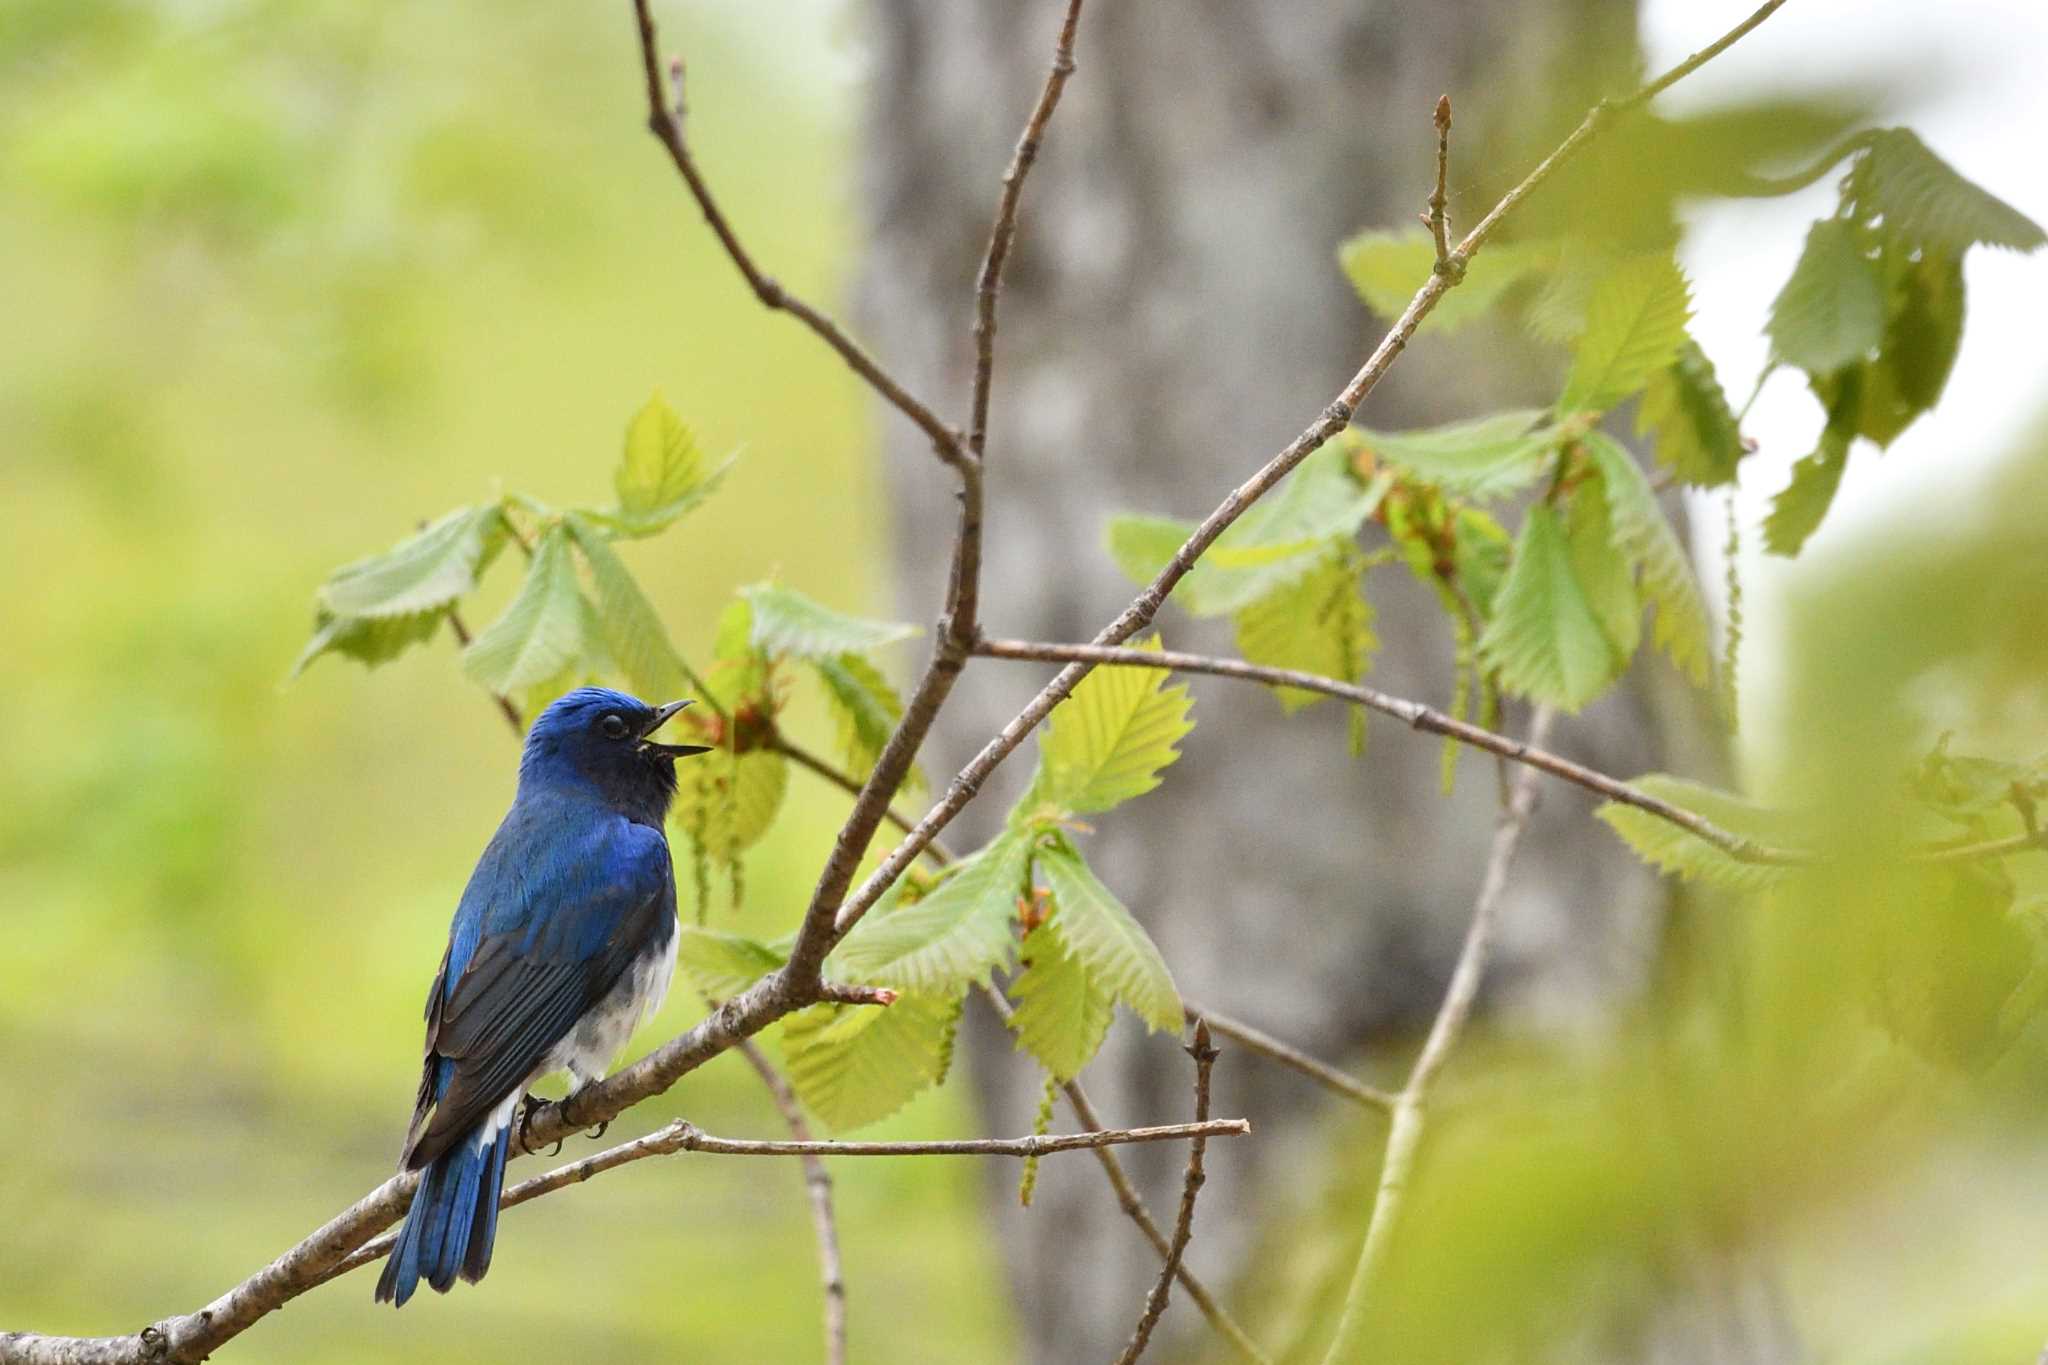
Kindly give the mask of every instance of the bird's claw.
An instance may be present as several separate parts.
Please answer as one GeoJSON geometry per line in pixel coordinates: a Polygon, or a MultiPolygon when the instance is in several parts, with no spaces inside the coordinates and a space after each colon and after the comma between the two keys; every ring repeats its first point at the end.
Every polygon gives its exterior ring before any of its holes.
{"type": "Polygon", "coordinates": [[[600,1122],[593,1128],[584,1135],[593,1140],[602,1138],[609,1127],[609,1120],[600,1122]]]}
{"type": "Polygon", "coordinates": [[[545,1153],[538,1153],[530,1140],[530,1128],[534,1114],[549,1102],[529,1092],[523,1095],[519,1107],[519,1116],[517,1121],[518,1141],[521,1151],[529,1155],[540,1154],[552,1157],[562,1151],[563,1139],[558,1139],[551,1150],[545,1153]]]}

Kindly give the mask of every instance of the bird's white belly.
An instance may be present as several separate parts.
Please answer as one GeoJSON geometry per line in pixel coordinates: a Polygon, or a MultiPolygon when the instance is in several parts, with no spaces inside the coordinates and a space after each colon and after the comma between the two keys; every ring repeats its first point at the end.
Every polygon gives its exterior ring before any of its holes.
{"type": "Polygon", "coordinates": [[[673,978],[679,935],[672,930],[660,946],[642,955],[604,1000],[583,1015],[568,1034],[546,1054],[533,1079],[558,1070],[568,1070],[577,1089],[602,1078],[635,1029],[660,1008],[673,978]]]}

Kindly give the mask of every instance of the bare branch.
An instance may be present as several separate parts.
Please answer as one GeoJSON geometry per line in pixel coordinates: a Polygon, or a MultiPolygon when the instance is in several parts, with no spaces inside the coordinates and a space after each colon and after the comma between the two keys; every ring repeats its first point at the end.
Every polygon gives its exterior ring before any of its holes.
{"type": "MultiPolygon", "coordinates": [[[[830,316],[796,296],[758,268],[720,208],[686,143],[678,110],[671,108],[665,88],[656,29],[648,0],[634,0],[649,110],[648,127],[664,146],[711,229],[760,302],[767,308],[787,312],[799,319],[837,353],[853,371],[929,436],[940,459],[956,467],[964,466],[968,459],[958,434],[882,366],[830,316]]],[[[675,73],[679,85],[682,68],[678,62],[675,73]]]]}
{"type": "Polygon", "coordinates": [[[1232,1040],[1247,1050],[1298,1071],[1333,1092],[1362,1105],[1383,1110],[1391,1110],[1397,1097],[1355,1079],[1339,1069],[1317,1059],[1251,1026],[1202,1006],[1186,1003],[1186,1016],[1190,1022],[1204,1022],[1216,1033],[1232,1040]]]}
{"type": "MultiPolygon", "coordinates": [[[[1533,769],[1523,769],[1510,787],[1496,831],[1467,932],[1442,1003],[1423,1046],[1396,1101],[1368,1228],[1335,1335],[1323,1365],[1342,1365],[1360,1358],[1371,1292],[1383,1266],[1402,1207],[1423,1129],[1429,1089],[1462,1035],[1485,971],[1510,864],[1537,801],[1533,769]]],[[[1537,710],[1531,725],[1531,743],[1541,745],[1555,716],[1548,707],[1537,710]]]]}
{"type": "MultiPolygon", "coordinates": [[[[1171,1288],[1192,1234],[1192,1223],[1197,1198],[1206,1178],[1203,1166],[1205,1139],[1191,1140],[1175,1230],[1157,1280],[1148,1295],[1141,1317],[1116,1365],[1136,1365],[1170,1297],[1171,1288]]],[[[1195,1122],[1206,1122],[1209,1113],[1211,1070],[1218,1054],[1212,1045],[1208,1025],[1197,1018],[1189,1052],[1195,1062],[1195,1122]]]]}
{"type": "Polygon", "coordinates": [[[1640,809],[1680,827],[1746,863],[1794,866],[1816,861],[1810,853],[1767,846],[1725,830],[1705,818],[1605,774],[1542,749],[1455,718],[1433,708],[1365,686],[1300,671],[1252,664],[1245,661],[1174,651],[984,639],[975,649],[984,656],[1017,660],[1138,666],[1212,675],[1317,692],[1346,700],[1401,720],[1417,730],[1442,735],[1572,783],[1611,800],[1640,809]]]}
{"type": "Polygon", "coordinates": [[[1436,250],[1436,267],[1439,271],[1452,269],[1447,216],[1447,187],[1449,152],[1449,135],[1452,124],[1452,112],[1449,94],[1443,94],[1435,106],[1434,123],[1438,136],[1436,181],[1434,190],[1428,200],[1425,219],[1430,229],[1436,250]]]}
{"type": "MultiPolygon", "coordinates": [[[[831,1177],[819,1155],[806,1153],[801,1159],[819,1253],[824,1307],[825,1365],[843,1365],[846,1357],[847,1315],[847,1292],[836,1224],[831,1177]]],[[[794,1090],[752,1039],[745,1039],[738,1049],[765,1085],[793,1137],[800,1142],[812,1142],[814,1138],[794,1090]]]]}

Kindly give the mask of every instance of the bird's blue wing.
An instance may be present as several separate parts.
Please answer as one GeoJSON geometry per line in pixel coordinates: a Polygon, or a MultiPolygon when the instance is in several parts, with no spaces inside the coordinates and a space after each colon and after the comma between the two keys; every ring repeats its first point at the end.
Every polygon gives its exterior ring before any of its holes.
{"type": "Polygon", "coordinates": [[[661,832],[597,809],[550,804],[512,811],[478,865],[456,915],[447,952],[428,1001],[426,1058],[418,1104],[403,1160],[408,1169],[428,1165],[514,1092],[586,1012],[603,1000],[675,918],[673,868],[661,832]]]}

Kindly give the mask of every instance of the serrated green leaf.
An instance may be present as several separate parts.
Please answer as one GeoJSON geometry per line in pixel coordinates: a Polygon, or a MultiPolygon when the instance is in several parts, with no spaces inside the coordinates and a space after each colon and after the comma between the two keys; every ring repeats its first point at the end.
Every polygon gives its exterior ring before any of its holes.
{"type": "Polygon", "coordinates": [[[1654,457],[1684,482],[1699,487],[1716,487],[1735,481],[1738,463],[1746,452],[1736,416],[1707,356],[1689,337],[1681,345],[1675,361],[1650,379],[1637,409],[1635,429],[1639,436],[1655,431],[1654,457]]]}
{"type": "Polygon", "coordinates": [[[670,827],[688,837],[713,863],[727,864],[759,841],[772,824],[781,807],[787,789],[788,765],[782,754],[769,750],[753,750],[737,754],[725,749],[717,749],[678,764],[678,793],[669,818],[670,827]]]}
{"type": "MultiPolygon", "coordinates": [[[[1644,860],[1666,874],[1738,891],[1765,890],[1786,878],[1789,868],[1744,862],[1669,821],[1638,808],[1612,801],[1603,803],[1595,812],[1644,860]]],[[[1684,779],[1661,774],[1648,774],[1631,784],[1648,794],[1699,815],[1730,832],[1768,844],[1781,839],[1780,816],[1737,797],[1684,779]]]]}
{"type": "MultiPolygon", "coordinates": [[[[1426,231],[1412,229],[1396,232],[1377,230],[1362,232],[1339,245],[1339,264],[1363,301],[1389,322],[1398,317],[1434,270],[1436,258],[1434,241],[1426,231]]],[[[1505,292],[1529,274],[1544,267],[1554,251],[1536,244],[1502,244],[1491,246],[1471,258],[1463,281],[1445,294],[1417,330],[1448,332],[1490,310],[1505,292]]]]}
{"type": "Polygon", "coordinates": [[[781,968],[787,955],[749,937],[683,924],[678,929],[677,965],[691,985],[709,1000],[723,1000],[738,995],[768,973],[781,968]]]}
{"type": "Polygon", "coordinates": [[[432,637],[446,615],[446,607],[409,615],[378,618],[340,618],[326,612],[317,612],[313,634],[291,667],[290,676],[295,678],[323,653],[338,653],[372,667],[387,662],[408,648],[432,637]]]}
{"type": "Polygon", "coordinates": [[[579,514],[571,514],[564,519],[590,571],[606,645],[625,678],[640,697],[657,702],[682,696],[687,688],[686,673],[659,616],[601,530],[579,514]]]}
{"type": "Polygon", "coordinates": [[[1098,1052],[1113,1018],[1114,998],[1092,984],[1085,965],[1068,951],[1059,935],[1056,914],[1031,931],[1023,945],[1024,969],[1009,982],[1008,989],[1016,1004],[1009,1022],[1017,1047],[1032,1056],[1059,1082],[1071,1081],[1098,1052]]]}
{"type": "Polygon", "coordinates": [[[1976,243],[2030,253],[2048,240],[2041,227],[2016,209],[1957,173],[1907,129],[1895,128],[1869,135],[1869,146],[1848,178],[1847,191],[1857,217],[1867,222],[1879,220],[1886,235],[1906,247],[1931,247],[1958,255],[1976,243]]]}
{"type": "Polygon", "coordinates": [[[377,619],[415,615],[449,605],[475,588],[478,575],[502,546],[508,533],[501,510],[495,505],[460,508],[381,554],[338,568],[317,593],[320,608],[333,617],[377,619]]]}
{"type": "Polygon", "coordinates": [[[781,1024],[781,1044],[789,1080],[804,1105],[832,1131],[843,1132],[884,1119],[924,1090],[943,1081],[949,1067],[961,1003],[959,998],[904,994],[888,1007],[822,1004],[791,1014],[781,1024]]]}
{"type": "Polygon", "coordinates": [[[1517,410],[1421,430],[1391,433],[1362,430],[1358,433],[1370,457],[1392,465],[1453,495],[1476,498],[1495,498],[1516,492],[1534,482],[1551,461],[1558,440],[1555,430],[1540,423],[1546,414],[1537,410],[1517,410]]]}
{"type": "Polygon", "coordinates": [[[936,994],[956,993],[968,985],[986,980],[991,970],[1007,965],[1013,943],[1017,899],[1024,885],[1029,854],[1029,837],[1021,833],[1004,834],[978,854],[962,863],[938,888],[914,904],[888,914],[865,916],[831,954],[835,970],[847,979],[936,994]]]}
{"type": "Polygon", "coordinates": [[[518,594],[502,614],[480,632],[462,654],[465,673],[494,694],[506,694],[553,678],[582,658],[584,650],[584,601],[569,546],[569,533],[558,523],[541,536],[518,594]]]}
{"type": "MultiPolygon", "coordinates": [[[[1234,617],[1236,638],[1241,655],[1251,663],[1314,673],[1351,682],[1363,676],[1377,641],[1372,629],[1373,613],[1361,590],[1360,571],[1347,541],[1332,546],[1318,564],[1300,579],[1253,603],[1234,617]]],[[[1288,713],[1325,699],[1325,694],[1287,687],[1272,689],[1288,713]]]]}
{"type": "MultiPolygon", "coordinates": [[[[1227,530],[1174,589],[1171,599],[1196,616],[1232,614],[1312,569],[1333,537],[1353,535],[1378,506],[1392,482],[1385,475],[1362,484],[1352,471],[1353,460],[1363,447],[1357,435],[1348,432],[1324,445],[1227,530]]],[[[1146,583],[1155,577],[1195,529],[1193,524],[1160,517],[1113,517],[1108,528],[1108,546],[1117,565],[1133,582],[1146,583]]]]}
{"type": "Polygon", "coordinates": [[[1052,893],[1064,946],[1085,969],[1090,980],[1133,1011],[1151,1029],[1178,1034],[1184,1025],[1184,1010],[1170,974],[1155,945],[1140,924],[1069,847],[1061,845],[1039,851],[1035,865],[1052,893]]]}
{"type": "Polygon", "coordinates": [[[770,655],[788,655],[813,660],[851,653],[862,653],[921,633],[915,626],[854,617],[828,608],[794,590],[775,583],[758,583],[739,590],[751,609],[751,644],[755,649],[770,655]]]}
{"type": "Polygon", "coordinates": [[[890,682],[870,660],[856,653],[811,661],[826,689],[838,730],[838,748],[852,777],[866,779],[902,715],[903,703],[890,682]]]}
{"type": "Polygon", "coordinates": [[[1828,423],[1821,434],[1816,450],[1795,463],[1789,485],[1776,496],[1764,524],[1766,552],[1785,557],[1796,556],[1821,523],[1838,490],[1845,468],[1860,407],[1861,371],[1844,373],[1828,423]]]}
{"type": "Polygon", "coordinates": [[[1594,287],[1586,306],[1586,325],[1575,341],[1573,359],[1559,405],[1561,411],[1605,411],[1626,399],[1672,362],[1684,337],[1691,306],[1687,281],[1669,253],[1652,253],[1623,260],[1594,287]]]}
{"type": "Polygon", "coordinates": [[[1618,660],[1625,664],[1633,655],[1640,638],[1642,603],[1636,589],[1634,563],[1619,543],[1605,490],[1600,480],[1586,480],[1571,492],[1565,523],[1572,572],[1618,660]]]}
{"type": "Polygon", "coordinates": [[[1508,576],[1495,600],[1493,617],[1480,641],[1480,656],[1508,691],[1575,711],[1600,693],[1619,674],[1622,664],[1574,571],[1569,544],[1552,508],[1540,503],[1530,509],[1518,540],[1508,576]]]}
{"type": "Polygon", "coordinates": [[[1136,666],[1104,665],[1091,671],[1039,732],[1039,771],[1018,810],[1049,805],[1072,815],[1104,811],[1157,787],[1161,772],[1178,758],[1177,742],[1194,726],[1188,715],[1191,699],[1185,685],[1167,687],[1165,671],[1136,666]]]}
{"type": "Polygon", "coordinates": [[[613,476],[618,505],[612,512],[594,514],[622,535],[633,537],[649,536],[665,528],[713,494],[731,463],[711,471],[687,426],[657,390],[628,425],[621,462],[613,476]]]}
{"type": "Polygon", "coordinates": [[[1689,557],[1659,505],[1653,487],[1626,448],[1597,430],[1584,439],[1584,448],[1600,473],[1610,508],[1616,541],[1634,566],[1641,568],[1643,596],[1656,611],[1652,642],[1697,686],[1706,686],[1712,668],[1712,626],[1689,557]]]}
{"type": "Polygon", "coordinates": [[[1814,223],[1793,273],[1774,300],[1766,330],[1778,357],[1814,375],[1825,375],[1864,358],[1879,345],[1883,334],[1885,309],[1884,284],[1877,263],[1868,256],[1859,226],[1846,220],[1833,218],[1814,223]]]}

